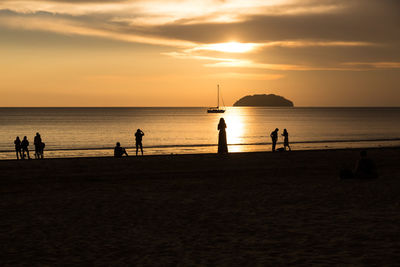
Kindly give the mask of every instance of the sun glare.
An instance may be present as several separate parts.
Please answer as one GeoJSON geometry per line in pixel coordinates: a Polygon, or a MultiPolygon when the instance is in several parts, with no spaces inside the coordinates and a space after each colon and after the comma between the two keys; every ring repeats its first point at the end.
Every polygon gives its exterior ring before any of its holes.
{"type": "MultiPolygon", "coordinates": [[[[240,113],[240,110],[232,109],[230,109],[228,114],[226,114],[225,119],[225,120],[227,124],[227,138],[228,144],[239,144],[243,143],[243,142],[245,131],[244,125],[243,118],[240,113]]],[[[239,151],[234,151],[237,152],[239,151]]]]}
{"type": "Polygon", "coordinates": [[[220,43],[204,45],[199,47],[195,48],[195,50],[206,50],[222,52],[229,53],[245,53],[253,50],[256,46],[258,44],[250,43],[229,42],[228,42],[226,43],[220,43]]]}

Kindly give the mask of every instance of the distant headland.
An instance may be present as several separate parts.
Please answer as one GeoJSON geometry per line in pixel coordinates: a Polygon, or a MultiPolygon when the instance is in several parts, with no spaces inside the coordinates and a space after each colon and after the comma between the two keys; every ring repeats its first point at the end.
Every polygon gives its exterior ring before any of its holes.
{"type": "Polygon", "coordinates": [[[254,95],[250,95],[243,97],[237,101],[232,105],[238,107],[243,106],[264,107],[292,107],[294,106],[293,102],[281,96],[273,94],[258,94],[254,95]]]}

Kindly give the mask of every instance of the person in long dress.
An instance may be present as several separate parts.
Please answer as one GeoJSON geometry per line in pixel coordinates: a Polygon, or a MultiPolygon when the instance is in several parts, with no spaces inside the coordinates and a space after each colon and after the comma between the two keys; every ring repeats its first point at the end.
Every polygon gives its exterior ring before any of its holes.
{"type": "Polygon", "coordinates": [[[224,119],[222,118],[221,118],[218,125],[219,134],[218,145],[218,154],[226,154],[228,153],[227,140],[226,133],[226,129],[227,127],[224,119]]]}

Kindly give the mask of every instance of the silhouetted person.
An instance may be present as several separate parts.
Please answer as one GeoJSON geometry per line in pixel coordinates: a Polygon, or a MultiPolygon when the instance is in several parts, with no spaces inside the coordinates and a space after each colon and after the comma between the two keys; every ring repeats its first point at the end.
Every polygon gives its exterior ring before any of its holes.
{"type": "Polygon", "coordinates": [[[36,133],[36,136],[34,138],[35,154],[35,158],[38,159],[43,159],[43,150],[44,148],[41,137],[39,133],[36,133]]]}
{"type": "Polygon", "coordinates": [[[21,149],[22,149],[21,145],[21,141],[19,137],[20,136],[17,136],[14,142],[15,146],[15,148],[17,160],[21,159],[19,158],[23,159],[23,157],[21,149]]]}
{"type": "Polygon", "coordinates": [[[228,152],[227,140],[226,133],[226,129],[227,127],[224,118],[220,118],[220,120],[217,129],[219,130],[218,147],[218,154],[227,154],[228,152]]]}
{"type": "Polygon", "coordinates": [[[377,178],[378,176],[375,164],[372,159],[368,158],[367,156],[367,152],[365,151],[361,151],[360,154],[360,158],[357,163],[355,168],[354,175],[355,178],[366,179],[368,179],[377,178]]]}
{"type": "Polygon", "coordinates": [[[25,157],[25,151],[27,154],[28,159],[30,159],[29,151],[28,147],[29,145],[29,141],[28,141],[26,136],[25,135],[21,143],[22,152],[23,160],[25,157]]]}
{"type": "Polygon", "coordinates": [[[289,136],[287,130],[288,129],[284,129],[282,136],[284,136],[284,151],[286,151],[286,147],[288,147],[289,151],[291,151],[291,149],[289,145],[289,136]]]}
{"type": "Polygon", "coordinates": [[[120,158],[125,154],[127,157],[128,155],[127,153],[124,147],[123,149],[120,144],[120,142],[117,142],[115,147],[114,150],[114,157],[119,158],[120,158]]]}
{"type": "Polygon", "coordinates": [[[140,148],[142,156],[143,154],[143,150],[142,139],[144,135],[144,132],[139,129],[138,128],[135,134],[136,148],[136,157],[138,153],[138,149],[140,148]]]}
{"type": "Polygon", "coordinates": [[[278,133],[279,129],[277,128],[272,132],[271,132],[270,136],[272,140],[272,152],[275,152],[276,145],[278,138],[278,133]]]}
{"type": "Polygon", "coordinates": [[[42,141],[40,147],[40,151],[41,159],[45,158],[44,157],[44,153],[45,143],[43,142],[42,141]]]}

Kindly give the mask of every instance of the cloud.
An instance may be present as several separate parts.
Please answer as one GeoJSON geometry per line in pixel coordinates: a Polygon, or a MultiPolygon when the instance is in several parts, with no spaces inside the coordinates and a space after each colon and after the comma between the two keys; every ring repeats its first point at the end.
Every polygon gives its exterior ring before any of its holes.
{"type": "Polygon", "coordinates": [[[261,49],[261,48],[278,47],[292,48],[309,47],[359,47],[374,46],[378,46],[378,44],[371,43],[365,42],[357,42],[335,41],[330,42],[326,41],[296,40],[298,41],[279,41],[260,43],[243,43],[232,41],[232,42],[209,44],[201,44],[197,45],[193,48],[185,50],[185,53],[191,53],[201,51],[215,51],[229,53],[246,53],[261,49]]]}
{"type": "Polygon", "coordinates": [[[400,62],[345,62],[347,63],[343,63],[343,65],[361,67],[369,69],[373,68],[376,69],[400,69],[400,62]]]}
{"type": "Polygon", "coordinates": [[[99,20],[84,16],[77,18],[65,15],[57,15],[55,16],[47,12],[43,12],[32,14],[21,14],[10,11],[0,11],[0,25],[4,27],[16,29],[32,30],[45,31],[69,35],[79,35],[97,37],[122,41],[126,42],[141,43],[155,45],[171,46],[184,48],[185,47],[192,47],[193,43],[187,41],[163,37],[152,36],[151,34],[146,34],[139,31],[126,31],[119,29],[118,25],[103,23],[99,20]],[[92,22],[96,22],[91,26],[92,22]]]}
{"type": "Polygon", "coordinates": [[[220,78],[234,79],[249,80],[276,80],[281,79],[285,77],[285,75],[279,74],[267,74],[249,73],[230,72],[228,73],[218,73],[209,75],[209,77],[221,79],[220,78]]]}
{"type": "Polygon", "coordinates": [[[85,3],[119,3],[128,2],[128,1],[132,2],[132,0],[40,0],[35,1],[23,0],[11,0],[13,1],[7,0],[0,0],[0,3],[5,3],[10,4],[11,2],[16,3],[20,2],[21,3],[28,3],[33,2],[45,4],[46,3],[72,3],[76,4],[85,3]]]}
{"type": "Polygon", "coordinates": [[[0,9],[14,10],[14,15],[21,18],[26,15],[40,19],[43,14],[50,14],[56,21],[59,17],[80,23],[83,27],[111,30],[126,34],[152,35],[162,39],[174,39],[204,44],[229,42],[233,40],[244,43],[254,43],[277,42],[288,45],[302,39],[305,46],[309,40],[317,40],[321,42],[342,43],[384,43],[395,40],[400,41],[399,19],[400,15],[392,10],[399,6],[396,1],[381,1],[373,0],[368,2],[359,0],[297,1],[240,1],[236,0],[224,1],[206,0],[140,1],[16,1],[0,1],[0,9]]]}
{"type": "Polygon", "coordinates": [[[342,63],[341,66],[323,66],[301,65],[279,64],[273,64],[259,63],[248,60],[231,60],[227,61],[223,61],[204,65],[209,67],[240,68],[267,69],[269,70],[292,71],[363,71],[381,69],[400,69],[400,62],[358,62],[342,63]]]}
{"type": "Polygon", "coordinates": [[[207,56],[192,55],[187,53],[171,52],[162,54],[179,59],[192,59],[204,61],[208,61],[208,63],[204,63],[204,66],[214,68],[218,68],[257,69],[263,70],[286,71],[367,71],[381,69],[400,69],[400,62],[341,62],[334,64],[279,64],[267,63],[259,62],[247,59],[231,58],[227,58],[207,56]]]}
{"type": "Polygon", "coordinates": [[[236,67],[281,70],[346,70],[398,68],[396,64],[386,64],[391,61],[400,62],[400,12],[400,2],[396,0],[370,0],[328,0],[324,1],[310,0],[297,1],[279,0],[266,1],[262,0],[247,1],[233,0],[220,1],[216,0],[173,0],[169,1],[153,0],[128,0],[124,1],[88,0],[65,1],[61,0],[0,0],[0,28],[34,31],[44,31],[58,34],[97,37],[124,42],[139,43],[169,47],[175,50],[162,54],[178,58],[193,59],[213,62],[205,63],[206,67],[236,67]],[[241,57],[232,57],[232,54],[241,54],[241,57]]]}
{"type": "Polygon", "coordinates": [[[279,16],[273,15],[259,15],[247,16],[245,20],[239,22],[225,23],[201,23],[190,25],[173,23],[159,26],[153,29],[160,35],[173,36],[174,38],[183,39],[195,42],[206,43],[225,42],[234,39],[238,41],[256,43],[263,42],[301,40],[320,40],[324,41],[385,43],[395,41],[400,41],[399,18],[389,14],[375,13],[371,11],[366,11],[363,15],[362,10],[351,14],[345,13],[319,14],[308,14],[279,16]]]}

